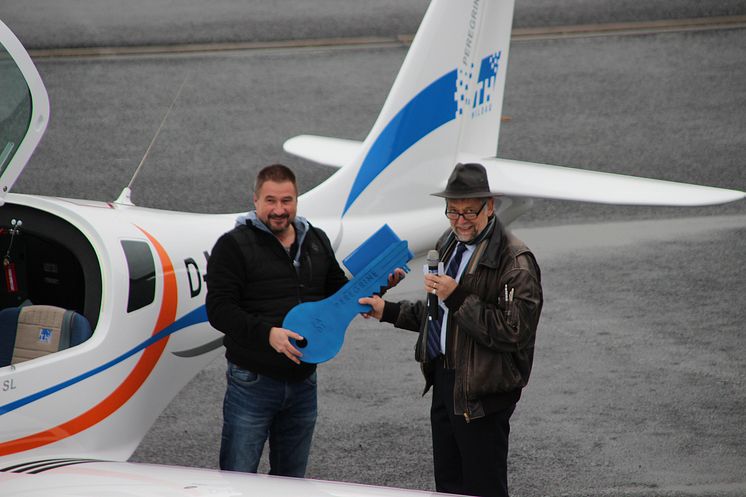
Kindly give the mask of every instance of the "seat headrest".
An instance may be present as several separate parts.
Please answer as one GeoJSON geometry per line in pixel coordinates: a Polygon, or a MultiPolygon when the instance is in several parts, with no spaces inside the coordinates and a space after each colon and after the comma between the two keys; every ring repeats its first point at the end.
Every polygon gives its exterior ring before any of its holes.
{"type": "Polygon", "coordinates": [[[54,306],[42,305],[32,305],[18,308],[3,309],[0,313],[0,366],[21,362],[42,356],[80,344],[89,338],[93,334],[86,318],[74,311],[54,306]]]}

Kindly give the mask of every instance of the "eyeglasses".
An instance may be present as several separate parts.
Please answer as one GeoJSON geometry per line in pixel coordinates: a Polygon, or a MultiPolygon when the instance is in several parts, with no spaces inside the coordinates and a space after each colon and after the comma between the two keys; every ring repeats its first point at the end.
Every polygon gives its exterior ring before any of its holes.
{"type": "Polygon", "coordinates": [[[450,210],[446,209],[445,214],[447,218],[453,220],[458,220],[459,216],[463,216],[465,220],[473,220],[477,218],[486,205],[487,201],[484,201],[478,211],[468,210],[463,212],[459,212],[455,210],[450,210]]]}

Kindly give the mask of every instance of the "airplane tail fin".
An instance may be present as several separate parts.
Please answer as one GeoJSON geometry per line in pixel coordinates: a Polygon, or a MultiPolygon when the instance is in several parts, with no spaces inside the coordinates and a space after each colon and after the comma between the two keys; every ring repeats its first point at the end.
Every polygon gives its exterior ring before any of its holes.
{"type": "MultiPolygon", "coordinates": [[[[351,160],[325,182],[305,195],[301,208],[311,216],[341,218],[345,227],[352,218],[368,214],[411,212],[442,205],[442,201],[428,195],[442,188],[460,155],[494,157],[496,153],[513,13],[513,0],[472,0],[468,1],[432,0],[390,92],[372,129],[351,160]]],[[[302,140],[314,139],[306,136],[302,140]]]]}
{"type": "Polygon", "coordinates": [[[379,227],[370,224],[371,215],[385,220],[395,232],[406,232],[412,250],[419,254],[431,246],[440,231],[446,227],[442,201],[428,194],[442,190],[456,162],[481,162],[487,168],[492,188],[502,193],[496,214],[507,224],[531,207],[532,199],[539,198],[645,205],[708,205],[744,198],[744,192],[577,170],[571,168],[496,159],[510,40],[514,0],[432,0],[379,116],[364,143],[304,135],[287,141],[284,146],[288,152],[341,167],[332,177],[305,195],[300,207],[313,219],[324,218],[328,224],[338,223],[333,238],[335,246],[343,256],[349,248],[346,240],[364,239],[379,227]]]}

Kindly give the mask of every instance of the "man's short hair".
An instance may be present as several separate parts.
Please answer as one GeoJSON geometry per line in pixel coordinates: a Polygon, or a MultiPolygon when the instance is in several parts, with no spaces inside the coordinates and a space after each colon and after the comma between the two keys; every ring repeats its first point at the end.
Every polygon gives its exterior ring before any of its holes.
{"type": "Polygon", "coordinates": [[[292,183],[297,193],[297,186],[295,174],[293,172],[290,168],[282,164],[272,164],[261,169],[257,175],[254,185],[254,192],[257,193],[266,181],[271,181],[279,183],[288,181],[292,183]]]}

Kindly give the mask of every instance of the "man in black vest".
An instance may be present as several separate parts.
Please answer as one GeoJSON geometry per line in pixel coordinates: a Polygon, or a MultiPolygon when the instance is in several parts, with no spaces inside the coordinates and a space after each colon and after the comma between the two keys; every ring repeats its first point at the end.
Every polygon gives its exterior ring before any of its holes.
{"type": "Polygon", "coordinates": [[[235,228],[220,237],[212,249],[208,264],[206,307],[210,324],[224,334],[227,363],[227,386],[223,408],[223,426],[220,454],[220,469],[256,473],[265,442],[269,436],[270,450],[270,474],[286,476],[304,477],[317,413],[316,365],[301,362],[302,351],[292,345],[291,338],[302,343],[303,337],[291,330],[281,328],[284,318],[291,308],[302,302],[321,300],[333,294],[348,281],[338,263],[326,234],[297,215],[297,188],[294,173],[286,166],[275,164],[264,168],[258,174],[254,188],[255,210],[238,217],[235,228]]]}
{"type": "Polygon", "coordinates": [[[531,372],[536,331],[543,301],[539,267],[533,255],[523,243],[504,229],[494,214],[494,193],[490,191],[486,171],[481,164],[456,164],[445,191],[433,195],[446,198],[445,214],[452,226],[435,245],[445,266],[444,275],[427,274],[424,279],[425,291],[438,297],[439,305],[430,313],[424,301],[391,303],[376,296],[361,299],[360,303],[372,306],[371,316],[401,328],[419,332],[415,358],[421,365],[426,381],[425,393],[433,386],[431,421],[436,489],[441,492],[485,496],[508,496],[507,465],[510,418],[531,372]]]}

